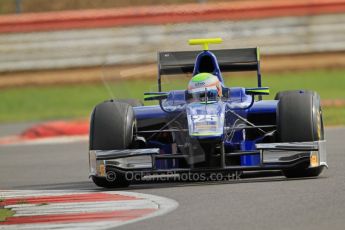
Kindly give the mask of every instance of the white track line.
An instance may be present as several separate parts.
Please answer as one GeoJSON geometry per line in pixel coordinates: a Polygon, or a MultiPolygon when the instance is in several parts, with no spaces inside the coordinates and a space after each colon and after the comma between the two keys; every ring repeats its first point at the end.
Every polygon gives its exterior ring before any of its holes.
{"type": "Polygon", "coordinates": [[[117,227],[124,225],[125,224],[121,221],[103,221],[101,222],[97,222],[79,223],[75,223],[53,224],[31,224],[15,225],[1,226],[0,224],[0,230],[40,230],[55,229],[53,230],[60,229],[85,230],[104,229],[109,229],[117,227]]]}
{"type": "MultiPolygon", "coordinates": [[[[26,204],[9,205],[5,207],[10,207],[17,212],[15,216],[39,215],[54,214],[79,213],[106,211],[126,210],[154,208],[158,210],[144,216],[130,221],[109,220],[96,222],[64,223],[45,223],[6,225],[0,225],[0,229],[23,229],[27,230],[46,229],[108,229],[154,217],[160,216],[172,211],[178,207],[178,203],[175,201],[167,198],[146,194],[132,192],[116,191],[102,191],[101,193],[115,194],[119,195],[135,197],[139,200],[120,200],[105,202],[85,202],[63,203],[53,203],[46,205],[38,206],[40,205],[26,204]]],[[[68,192],[59,190],[45,191],[33,190],[13,191],[0,190],[0,198],[4,199],[26,197],[33,197],[65,195],[82,194],[95,193],[95,191],[68,191],[68,192]]]]}
{"type": "Polygon", "coordinates": [[[91,190],[67,190],[69,191],[63,190],[40,190],[42,191],[34,190],[0,190],[0,198],[8,199],[9,198],[15,198],[22,197],[24,198],[29,197],[33,197],[40,196],[38,197],[47,196],[55,196],[72,195],[90,193],[95,192],[97,191],[91,190]]]}
{"type": "Polygon", "coordinates": [[[10,208],[16,212],[15,216],[24,216],[58,214],[86,213],[94,212],[107,211],[113,211],[133,209],[159,209],[159,205],[156,203],[154,203],[150,200],[128,200],[124,201],[120,201],[84,202],[62,203],[54,203],[47,205],[23,204],[11,205],[5,206],[5,208],[10,208]]]}

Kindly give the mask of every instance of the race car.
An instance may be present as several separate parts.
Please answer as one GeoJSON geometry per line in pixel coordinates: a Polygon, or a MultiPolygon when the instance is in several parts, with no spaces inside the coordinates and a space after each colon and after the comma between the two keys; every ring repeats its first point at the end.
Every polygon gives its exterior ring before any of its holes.
{"type": "Polygon", "coordinates": [[[90,177],[97,186],[108,188],[129,186],[133,179],[142,180],[151,176],[177,176],[190,173],[207,177],[214,173],[226,174],[236,172],[280,170],[287,178],[304,177],[317,177],[327,166],[323,122],[319,96],[316,92],[305,90],[291,90],[277,93],[274,100],[263,100],[262,97],[269,94],[269,88],[261,86],[260,57],[258,48],[209,50],[209,44],[218,44],[222,42],[222,38],[210,38],[206,39],[189,39],[189,45],[202,45],[203,51],[158,52],[158,92],[149,92],[144,94],[144,101],[156,100],[158,104],[144,106],[137,100],[120,100],[112,99],[98,104],[92,112],[90,126],[89,159],[90,177]],[[226,87],[223,77],[224,72],[255,71],[257,75],[257,87],[248,88],[240,87],[226,87]],[[162,91],[162,77],[190,73],[190,81],[183,90],[162,91]]]}

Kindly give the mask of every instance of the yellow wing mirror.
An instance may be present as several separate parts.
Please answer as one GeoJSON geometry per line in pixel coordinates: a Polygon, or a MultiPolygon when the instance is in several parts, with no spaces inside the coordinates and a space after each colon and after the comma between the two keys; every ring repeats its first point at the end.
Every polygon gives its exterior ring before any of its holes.
{"type": "Polygon", "coordinates": [[[223,42],[222,38],[207,38],[203,39],[190,39],[189,41],[189,45],[202,45],[204,51],[209,50],[209,49],[208,45],[211,44],[219,44],[223,42]]]}

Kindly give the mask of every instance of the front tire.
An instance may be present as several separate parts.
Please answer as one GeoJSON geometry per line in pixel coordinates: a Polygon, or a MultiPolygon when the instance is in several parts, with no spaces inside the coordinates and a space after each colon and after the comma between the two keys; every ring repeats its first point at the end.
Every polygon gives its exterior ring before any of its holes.
{"type": "MultiPolygon", "coordinates": [[[[320,104],[320,97],[316,92],[308,91],[284,91],[286,92],[281,92],[276,95],[276,99],[279,100],[277,111],[277,134],[278,142],[305,142],[323,140],[324,138],[324,130],[322,116],[322,112],[320,104]]],[[[315,177],[320,175],[325,166],[321,166],[313,168],[309,168],[309,164],[302,164],[294,168],[283,170],[284,175],[288,178],[309,177],[315,177]]]]}
{"type": "MultiPolygon", "coordinates": [[[[97,105],[93,111],[91,118],[90,131],[90,141],[89,150],[116,150],[129,148],[133,141],[133,134],[135,126],[135,118],[132,106],[126,103],[110,100],[97,105]]],[[[115,180],[102,177],[92,176],[93,182],[98,186],[108,188],[125,187],[129,186],[129,181],[126,180],[125,175],[106,169],[107,175],[115,175],[115,180]]]]}

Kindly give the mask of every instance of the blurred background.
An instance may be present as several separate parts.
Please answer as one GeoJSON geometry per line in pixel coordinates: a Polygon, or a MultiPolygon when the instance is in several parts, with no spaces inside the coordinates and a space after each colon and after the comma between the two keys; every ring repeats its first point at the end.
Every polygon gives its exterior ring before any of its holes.
{"type": "MultiPolygon", "coordinates": [[[[317,91],[321,95],[324,115],[326,125],[345,125],[345,0],[282,0],[230,1],[208,0],[172,0],[166,1],[156,0],[0,0],[0,123],[8,123],[63,119],[87,119],[94,106],[98,103],[110,98],[134,98],[143,99],[143,92],[157,90],[156,77],[157,68],[156,61],[158,51],[194,50],[199,48],[188,46],[187,40],[191,38],[220,37],[224,40],[223,44],[211,46],[211,49],[254,47],[260,47],[262,58],[263,85],[271,88],[271,94],[267,99],[274,98],[276,92],[291,89],[308,89],[317,91]]],[[[230,86],[255,86],[255,73],[233,73],[226,76],[226,83],[230,86]]],[[[163,83],[166,88],[186,88],[190,76],[186,75],[176,79],[168,78],[163,83]]]]}

